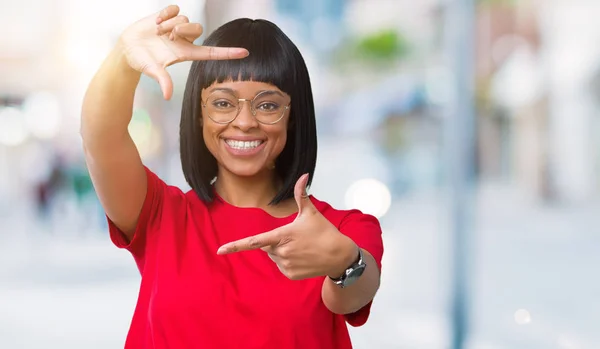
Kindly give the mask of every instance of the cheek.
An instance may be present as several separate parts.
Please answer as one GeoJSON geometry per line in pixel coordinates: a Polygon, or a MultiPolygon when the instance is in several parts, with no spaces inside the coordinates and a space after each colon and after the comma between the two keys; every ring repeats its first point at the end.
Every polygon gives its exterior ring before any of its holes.
{"type": "Polygon", "coordinates": [[[278,156],[284,148],[287,141],[287,125],[281,125],[281,126],[276,128],[276,129],[271,130],[268,132],[270,140],[274,140],[273,145],[273,152],[278,156]]]}
{"type": "Polygon", "coordinates": [[[210,126],[205,122],[203,122],[202,132],[205,144],[209,150],[213,155],[216,155],[216,151],[219,145],[219,140],[218,136],[222,130],[218,127],[210,126]]]}

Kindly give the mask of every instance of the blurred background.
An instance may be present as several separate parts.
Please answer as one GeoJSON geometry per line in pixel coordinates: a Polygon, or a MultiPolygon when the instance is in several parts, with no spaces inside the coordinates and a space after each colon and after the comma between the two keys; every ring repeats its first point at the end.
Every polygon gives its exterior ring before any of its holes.
{"type": "MultiPolygon", "coordinates": [[[[479,0],[471,3],[459,0],[181,0],[176,3],[191,20],[203,23],[207,33],[234,17],[267,18],[278,24],[301,49],[311,73],[319,127],[319,159],[311,193],[339,208],[357,208],[381,218],[386,249],[381,288],[366,326],[351,331],[356,348],[458,349],[455,339],[464,335],[464,348],[481,349],[600,349],[600,280],[594,271],[600,263],[600,28],[600,0],[479,0]]],[[[121,32],[129,24],[170,4],[162,0],[30,0],[0,1],[0,22],[5,29],[0,37],[0,348],[122,348],[137,296],[139,276],[132,257],[110,245],[105,220],[87,174],[78,131],[81,103],[87,84],[121,32]]],[[[188,189],[181,172],[178,150],[178,129],[181,100],[189,63],[169,68],[175,84],[174,99],[163,102],[157,83],[144,77],[138,90],[130,131],[147,165],[169,183],[188,189]]]]}

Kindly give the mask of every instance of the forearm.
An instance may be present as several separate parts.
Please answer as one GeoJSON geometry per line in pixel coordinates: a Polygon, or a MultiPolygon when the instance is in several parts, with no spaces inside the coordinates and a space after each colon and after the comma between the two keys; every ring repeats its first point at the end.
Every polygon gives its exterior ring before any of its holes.
{"type": "Polygon", "coordinates": [[[131,239],[146,195],[147,185],[146,174],[136,146],[129,134],[128,127],[132,117],[134,94],[141,75],[129,67],[119,48],[115,48],[108,56],[90,83],[83,102],[81,121],[81,133],[87,165],[95,190],[106,213],[113,223],[131,239]]]}
{"type": "Polygon", "coordinates": [[[380,272],[376,262],[372,255],[367,251],[363,249],[363,256],[366,266],[365,270],[361,277],[352,285],[342,288],[335,284],[326,276],[322,288],[322,300],[329,310],[337,314],[348,314],[356,312],[369,303],[374,297],[379,287],[380,281],[380,272]]]}
{"type": "Polygon", "coordinates": [[[92,80],[87,90],[83,101],[81,121],[81,134],[86,150],[93,152],[97,149],[107,150],[108,145],[118,143],[127,136],[129,122],[131,121],[135,91],[140,80],[140,73],[134,70],[127,64],[126,59],[118,46],[108,56],[92,80]]]}

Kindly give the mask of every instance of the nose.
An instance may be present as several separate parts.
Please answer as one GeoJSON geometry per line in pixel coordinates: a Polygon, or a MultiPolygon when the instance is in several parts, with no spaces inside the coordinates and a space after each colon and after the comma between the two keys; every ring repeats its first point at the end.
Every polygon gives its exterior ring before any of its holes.
{"type": "Polygon", "coordinates": [[[250,101],[243,100],[245,101],[240,101],[241,105],[241,109],[238,115],[231,124],[232,126],[237,128],[245,132],[250,130],[259,126],[257,121],[252,113],[250,101]]]}

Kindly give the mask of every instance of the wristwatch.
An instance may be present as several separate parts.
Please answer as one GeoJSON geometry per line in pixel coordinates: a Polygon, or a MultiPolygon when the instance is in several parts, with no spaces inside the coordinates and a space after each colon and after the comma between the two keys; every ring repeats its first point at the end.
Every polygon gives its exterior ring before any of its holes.
{"type": "Polygon", "coordinates": [[[363,273],[366,267],[363,256],[362,249],[358,248],[358,257],[356,261],[349,267],[345,271],[339,278],[335,278],[329,277],[331,281],[342,288],[349,286],[358,280],[363,273]]]}

